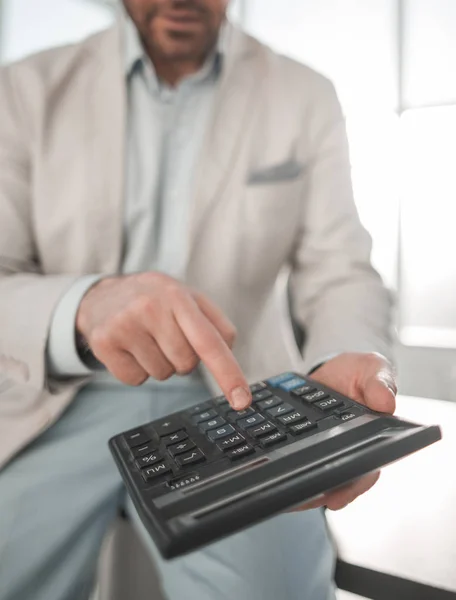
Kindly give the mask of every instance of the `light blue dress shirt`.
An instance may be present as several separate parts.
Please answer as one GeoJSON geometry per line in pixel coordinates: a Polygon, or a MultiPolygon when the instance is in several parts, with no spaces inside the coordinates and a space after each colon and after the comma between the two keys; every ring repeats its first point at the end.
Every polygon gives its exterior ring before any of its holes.
{"type": "MultiPolygon", "coordinates": [[[[217,49],[210,56],[199,72],[185,78],[174,88],[159,80],[152,64],[144,50],[133,22],[125,15],[123,35],[127,92],[126,195],[123,236],[122,273],[145,271],[160,271],[178,279],[182,276],[187,250],[191,196],[195,166],[207,128],[217,83],[222,66],[223,46],[226,42],[226,32],[222,32],[217,49]]],[[[89,288],[103,276],[95,275],[80,278],[60,301],[53,318],[48,343],[48,365],[50,374],[55,377],[70,377],[86,375],[91,372],[80,359],[75,346],[75,320],[80,301],[89,288]]],[[[96,381],[114,380],[108,373],[96,373],[96,381]]]]}

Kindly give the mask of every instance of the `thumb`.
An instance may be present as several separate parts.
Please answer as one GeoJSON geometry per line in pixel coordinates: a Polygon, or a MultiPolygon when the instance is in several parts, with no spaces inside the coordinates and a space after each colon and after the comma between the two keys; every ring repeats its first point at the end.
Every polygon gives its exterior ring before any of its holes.
{"type": "Polygon", "coordinates": [[[368,378],[363,391],[364,401],[367,406],[375,411],[393,414],[396,407],[396,395],[397,391],[393,376],[389,373],[382,371],[368,378]]]}

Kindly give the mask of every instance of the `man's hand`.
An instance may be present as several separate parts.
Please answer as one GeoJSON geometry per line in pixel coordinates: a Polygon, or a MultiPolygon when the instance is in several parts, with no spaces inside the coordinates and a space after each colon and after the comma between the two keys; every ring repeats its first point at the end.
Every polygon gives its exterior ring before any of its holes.
{"type": "MultiPolygon", "coordinates": [[[[330,360],[312,374],[313,379],[359,402],[376,411],[393,414],[395,410],[395,398],[397,391],[393,369],[389,362],[379,354],[351,354],[347,353],[330,360]]],[[[342,488],[337,489],[303,506],[301,510],[326,506],[332,510],[340,510],[352,502],[360,495],[368,491],[378,480],[380,473],[372,473],[342,488]]]]}
{"type": "Polygon", "coordinates": [[[106,278],[91,288],[81,302],[76,321],[77,331],[84,337],[93,353],[118,380],[129,385],[139,386],[150,377],[161,381],[169,378],[176,373],[182,375],[192,372],[201,360],[212,374],[233,407],[237,410],[245,409],[252,401],[248,384],[231,350],[236,334],[234,326],[210,300],[173,279],[163,274],[149,272],[125,276],[106,278]]]}

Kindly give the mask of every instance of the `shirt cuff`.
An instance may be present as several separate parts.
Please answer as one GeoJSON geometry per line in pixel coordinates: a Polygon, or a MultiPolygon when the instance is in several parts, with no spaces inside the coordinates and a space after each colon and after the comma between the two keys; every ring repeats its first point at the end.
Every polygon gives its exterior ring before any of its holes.
{"type": "Polygon", "coordinates": [[[89,275],[79,278],[61,299],[55,311],[50,328],[47,349],[47,365],[50,376],[58,378],[84,376],[94,372],[82,362],[76,346],[75,325],[78,308],[83,297],[93,285],[104,277],[100,275],[89,275]]]}

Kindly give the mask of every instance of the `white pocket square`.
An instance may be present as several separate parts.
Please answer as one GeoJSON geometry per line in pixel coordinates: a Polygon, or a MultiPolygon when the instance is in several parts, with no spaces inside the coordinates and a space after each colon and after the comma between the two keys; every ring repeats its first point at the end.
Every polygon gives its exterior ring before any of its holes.
{"type": "Polygon", "coordinates": [[[275,183],[295,179],[304,171],[304,165],[294,160],[289,160],[289,161],[262,169],[256,170],[250,173],[247,181],[248,185],[252,185],[268,183],[275,183]]]}

